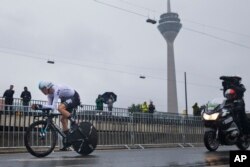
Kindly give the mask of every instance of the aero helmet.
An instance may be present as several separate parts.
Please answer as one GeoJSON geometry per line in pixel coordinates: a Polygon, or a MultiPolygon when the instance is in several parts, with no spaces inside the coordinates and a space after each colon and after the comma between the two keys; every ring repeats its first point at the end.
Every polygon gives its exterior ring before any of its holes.
{"type": "Polygon", "coordinates": [[[236,98],[236,93],[234,89],[227,89],[225,93],[225,97],[228,99],[232,99],[236,98]]]}
{"type": "Polygon", "coordinates": [[[52,82],[44,81],[40,81],[39,84],[39,89],[42,90],[44,88],[48,89],[52,87],[53,85],[53,83],[52,82]]]}

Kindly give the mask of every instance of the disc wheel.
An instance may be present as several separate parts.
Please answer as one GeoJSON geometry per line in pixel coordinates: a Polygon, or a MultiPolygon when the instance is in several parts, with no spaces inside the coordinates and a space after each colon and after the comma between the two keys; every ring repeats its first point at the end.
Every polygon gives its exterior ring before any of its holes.
{"type": "Polygon", "coordinates": [[[79,126],[81,131],[83,135],[84,140],[82,141],[78,141],[73,143],[72,145],[74,150],[78,153],[83,155],[87,155],[93,152],[95,149],[97,145],[98,137],[97,131],[96,129],[91,123],[87,122],[81,122],[79,126]]]}

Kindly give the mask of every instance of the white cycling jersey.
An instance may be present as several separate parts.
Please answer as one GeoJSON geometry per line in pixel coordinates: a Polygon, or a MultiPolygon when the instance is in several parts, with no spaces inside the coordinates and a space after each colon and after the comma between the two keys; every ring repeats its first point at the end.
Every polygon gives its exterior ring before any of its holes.
{"type": "Polygon", "coordinates": [[[42,108],[45,109],[54,109],[52,110],[56,109],[58,100],[61,99],[70,97],[74,96],[75,92],[75,90],[69,86],[62,84],[56,84],[58,85],[53,85],[52,87],[53,91],[54,89],[53,94],[50,94],[46,97],[48,97],[48,101],[47,105],[43,105],[42,108]]]}

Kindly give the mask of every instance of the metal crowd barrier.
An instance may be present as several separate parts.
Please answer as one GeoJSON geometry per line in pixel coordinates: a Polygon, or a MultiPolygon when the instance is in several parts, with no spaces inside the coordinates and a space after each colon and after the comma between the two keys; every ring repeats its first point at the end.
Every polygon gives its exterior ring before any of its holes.
{"type": "MultiPolygon", "coordinates": [[[[88,121],[94,125],[98,131],[98,145],[109,146],[121,146],[132,147],[136,145],[142,146],[145,145],[173,144],[181,144],[179,145],[187,144],[202,143],[203,140],[204,128],[202,123],[200,117],[177,115],[157,112],[153,114],[141,113],[130,113],[125,109],[116,109],[111,112],[105,110],[103,111],[99,111],[95,110],[95,106],[89,106],[91,105],[78,108],[77,113],[77,119],[79,122],[88,121]]],[[[26,129],[34,120],[33,116],[37,114],[37,112],[28,108],[28,110],[24,110],[23,106],[20,105],[12,106],[12,111],[5,110],[0,104],[0,148],[10,147],[24,147],[24,142],[23,138],[26,129]]],[[[55,118],[55,122],[60,126],[60,118],[55,118]]],[[[44,102],[40,101],[40,105],[44,102]]],[[[58,142],[60,145],[60,138],[58,142]]]]}

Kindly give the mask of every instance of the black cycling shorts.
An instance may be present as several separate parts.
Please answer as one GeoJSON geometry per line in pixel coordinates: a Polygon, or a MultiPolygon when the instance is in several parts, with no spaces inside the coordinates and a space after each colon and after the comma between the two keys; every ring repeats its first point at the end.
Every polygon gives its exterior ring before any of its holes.
{"type": "Polygon", "coordinates": [[[73,109],[80,105],[80,98],[79,94],[75,91],[75,94],[72,96],[67,98],[63,98],[61,99],[61,103],[65,105],[66,106],[66,110],[70,112],[72,112],[73,109]]]}

